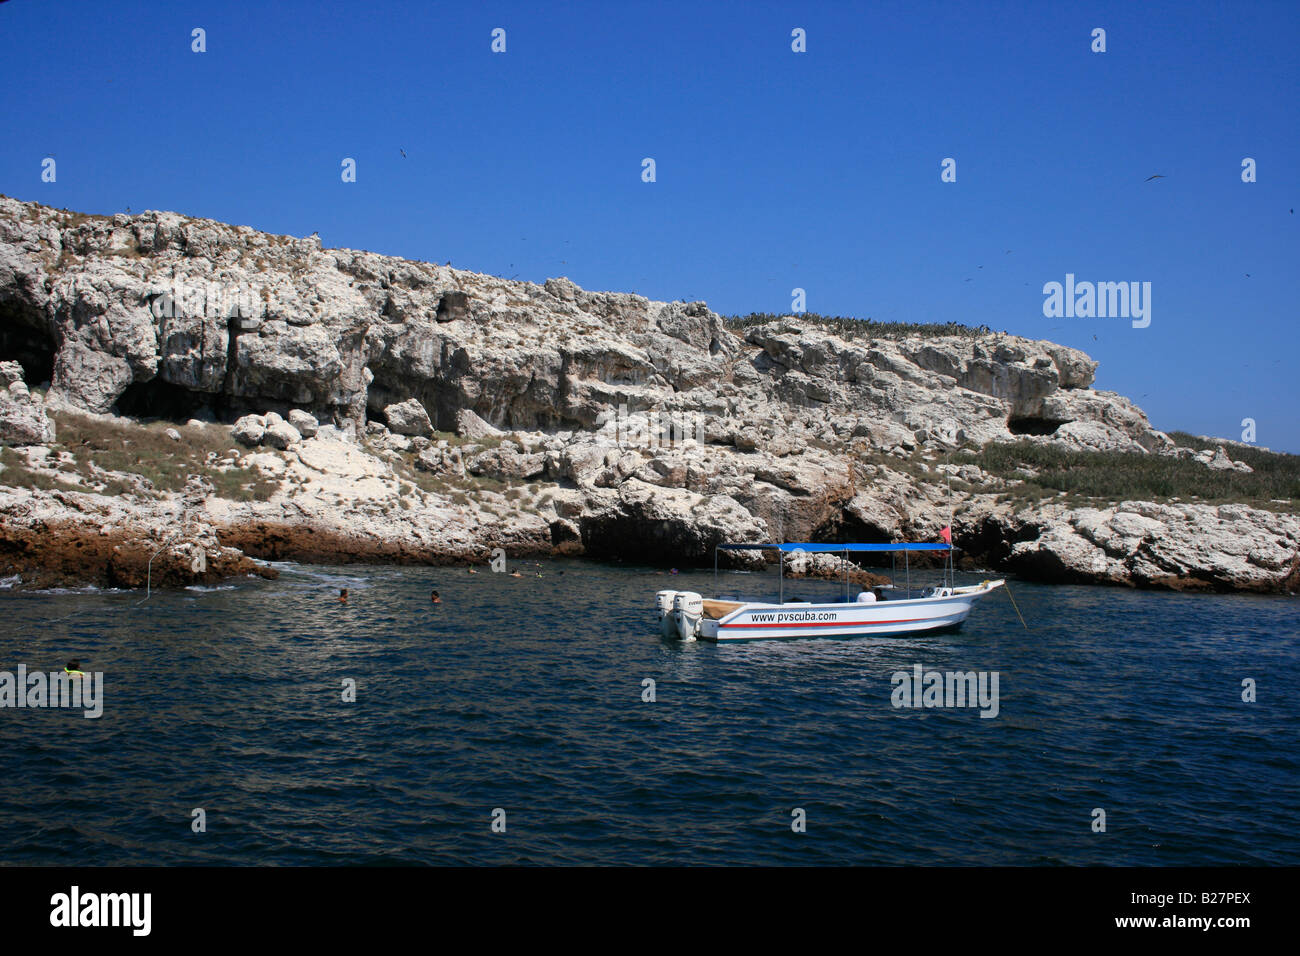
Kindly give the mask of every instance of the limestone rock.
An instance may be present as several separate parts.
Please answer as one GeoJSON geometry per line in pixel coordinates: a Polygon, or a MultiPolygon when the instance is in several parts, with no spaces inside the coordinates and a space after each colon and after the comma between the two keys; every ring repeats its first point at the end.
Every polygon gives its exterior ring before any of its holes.
{"type": "Polygon", "coordinates": [[[1113,508],[1065,511],[1051,520],[1036,538],[1014,544],[1010,562],[1015,569],[1045,580],[1100,581],[1185,590],[1225,590],[1274,591],[1280,589],[1284,567],[1300,546],[1300,520],[1291,515],[1276,515],[1236,505],[1218,506],[1177,503],[1125,502],[1113,508]]]}
{"type": "Polygon", "coordinates": [[[11,382],[7,388],[0,388],[0,443],[13,446],[44,445],[53,442],[55,438],[55,426],[47,414],[43,402],[31,395],[21,378],[11,382]]]}
{"type": "Polygon", "coordinates": [[[384,410],[389,429],[395,433],[403,435],[429,437],[434,432],[428,413],[422,404],[415,398],[403,402],[389,405],[384,410]]]}
{"type": "Polygon", "coordinates": [[[265,429],[262,439],[263,443],[272,447],[282,450],[288,449],[292,445],[301,441],[301,434],[289,423],[282,420],[271,425],[265,429]]]}
{"type": "Polygon", "coordinates": [[[498,446],[480,453],[468,462],[467,469],[472,474],[490,477],[500,480],[525,480],[537,477],[545,473],[546,457],[544,452],[526,453],[514,442],[503,442],[498,446]]]}
{"type": "Polygon", "coordinates": [[[456,435],[473,440],[489,437],[498,437],[506,433],[491,425],[470,409],[461,409],[457,411],[455,427],[456,435]]]}
{"type": "Polygon", "coordinates": [[[234,440],[248,447],[257,447],[262,441],[266,431],[265,419],[260,415],[247,415],[238,419],[233,425],[231,435],[234,440]]]}
{"type": "MultiPolygon", "coordinates": [[[[113,217],[81,216],[0,196],[0,339],[54,370],[43,404],[27,387],[17,363],[0,361],[0,435],[59,491],[14,490],[13,510],[126,529],[143,520],[166,526],[162,505],[177,501],[128,472],[99,476],[149,504],[104,506],[60,456],[47,412],[109,414],[127,391],[177,393],[198,409],[234,409],[233,440],[253,453],[208,463],[258,476],[224,497],[191,495],[226,542],[248,555],[329,560],[479,560],[496,545],[531,553],[629,554],[678,564],[707,559],[717,540],[803,540],[823,536],[934,539],[936,514],[950,514],[941,486],[955,476],[958,538],[968,534],[980,561],[1043,578],[1169,587],[1272,589],[1300,586],[1300,530],[1293,515],[1243,506],[1145,502],[1076,509],[1047,499],[1020,510],[995,496],[1033,475],[988,476],[972,465],[947,466],[952,451],[997,441],[1191,458],[1215,470],[1249,471],[1230,443],[1202,454],[1176,447],[1131,400],[1093,387],[1097,363],[1079,350],[1011,335],[869,337],[787,316],[735,331],[703,302],[658,302],[633,294],[585,290],[566,278],[519,282],[162,212],[113,217]],[[213,291],[243,289],[235,308],[209,308],[213,291]],[[462,436],[461,448],[432,443],[435,430],[462,436]]],[[[125,555],[135,546],[108,534],[125,555]]]]}
{"type": "Polygon", "coordinates": [[[317,419],[306,411],[294,408],[288,414],[288,421],[299,433],[303,438],[308,439],[313,437],[318,433],[319,427],[317,419]]]}

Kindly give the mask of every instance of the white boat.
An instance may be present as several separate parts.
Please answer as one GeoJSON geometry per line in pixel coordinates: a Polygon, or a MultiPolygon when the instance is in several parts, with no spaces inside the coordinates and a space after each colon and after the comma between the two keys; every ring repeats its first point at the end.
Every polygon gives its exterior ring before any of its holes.
{"type": "MultiPolygon", "coordinates": [[[[778,549],[782,582],[777,603],[705,599],[698,592],[662,590],[655,597],[663,636],[716,641],[820,637],[888,636],[957,628],[967,617],[978,600],[1006,583],[1003,579],[987,580],[972,586],[952,586],[952,545],[912,543],[904,544],[805,544],[719,545],[717,550],[747,550],[778,549]],[[917,551],[947,551],[944,583],[923,589],[910,588],[910,567],[906,565],[907,587],[882,586],[866,590],[851,598],[845,581],[845,600],[819,603],[783,600],[785,556],[790,553],[844,553],[847,573],[847,554],[862,551],[902,553],[906,556],[917,551]]],[[[715,583],[717,570],[717,554],[715,550],[715,583]]]]}

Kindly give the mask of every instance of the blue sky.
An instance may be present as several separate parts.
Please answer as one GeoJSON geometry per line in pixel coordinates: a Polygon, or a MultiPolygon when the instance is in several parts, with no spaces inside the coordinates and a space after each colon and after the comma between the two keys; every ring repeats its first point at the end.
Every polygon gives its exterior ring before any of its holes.
{"type": "Polygon", "coordinates": [[[1300,453],[1295,363],[1300,351],[1299,123],[1300,3],[374,3],[9,2],[0,4],[0,193],[90,213],[167,209],[299,236],[318,231],[323,242],[537,281],[564,274],[585,288],[635,291],[657,299],[704,299],[722,314],[790,310],[792,288],[805,288],[809,311],[900,321],[958,321],[1079,346],[1101,362],[1096,385],[1134,397],[1159,427],[1240,438],[1243,417],[1256,419],[1259,444],[1300,453]],[[1151,326],[1135,330],[1125,318],[1044,318],[1042,285],[1070,273],[1080,280],[1151,282],[1151,326]],[[41,183],[41,160],[56,157],[58,182],[41,183]],[[357,160],[357,182],[340,181],[342,158],[357,160]],[[192,28],[206,30],[207,53],[191,53],[192,28]],[[1242,158],[1256,160],[1258,182],[1241,182],[1242,158]],[[940,162],[956,159],[957,182],[940,182],[940,162]],[[641,182],[642,158],[655,158],[657,182],[641,182]],[[792,29],[806,30],[807,53],[791,51],[792,29]],[[1106,29],[1106,53],[1091,52],[1093,28],[1106,29]],[[506,29],[506,53],[490,52],[495,27],[506,29]]]}

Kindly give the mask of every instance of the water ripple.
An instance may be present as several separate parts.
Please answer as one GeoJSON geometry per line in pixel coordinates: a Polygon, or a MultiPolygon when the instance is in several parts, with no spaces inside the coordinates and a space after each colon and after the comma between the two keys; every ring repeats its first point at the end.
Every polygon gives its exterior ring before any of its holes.
{"type": "MultiPolygon", "coordinates": [[[[70,657],[107,676],[103,718],[56,710],[0,710],[0,836],[6,863],[357,865],[567,863],[1169,865],[1296,864],[1300,859],[1294,689],[1300,682],[1294,599],[1247,596],[1198,596],[1015,584],[1017,599],[1033,630],[1023,631],[1008,602],[992,597],[956,635],[849,641],[815,640],[720,646],[663,641],[653,622],[649,598],[667,580],[642,569],[546,560],[540,580],[447,569],[384,567],[312,568],[281,564],[282,579],[156,594],[145,604],[127,592],[1,593],[0,668],[58,669],[70,657]],[[972,710],[894,710],[890,674],[925,669],[1000,672],[1000,714],[985,720],[972,710]],[[1258,681],[1259,701],[1241,701],[1242,678],[1258,681]],[[1092,832],[1093,808],[1106,810],[1107,832],[1092,832]],[[190,830],[195,808],[206,811],[206,833],[190,830]],[[656,702],[642,702],[644,678],[656,681],[656,702]],[[796,807],[806,814],[807,832],[790,829],[796,807]],[[505,833],[491,830],[497,808],[505,811],[505,833]],[[346,681],[355,682],[355,703],[343,701],[346,681]]],[[[673,585],[710,592],[709,575],[686,572],[673,585]]]]}

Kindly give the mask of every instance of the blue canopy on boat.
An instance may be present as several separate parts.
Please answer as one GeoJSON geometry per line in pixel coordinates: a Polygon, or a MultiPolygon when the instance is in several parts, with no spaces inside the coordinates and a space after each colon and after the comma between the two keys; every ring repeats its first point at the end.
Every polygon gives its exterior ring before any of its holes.
{"type": "Polygon", "coordinates": [[[787,553],[797,551],[823,553],[861,552],[930,551],[949,551],[951,546],[945,543],[891,543],[877,544],[855,543],[833,544],[807,543],[769,543],[767,544],[720,544],[716,547],[725,550],[751,550],[776,549],[787,553]]]}

